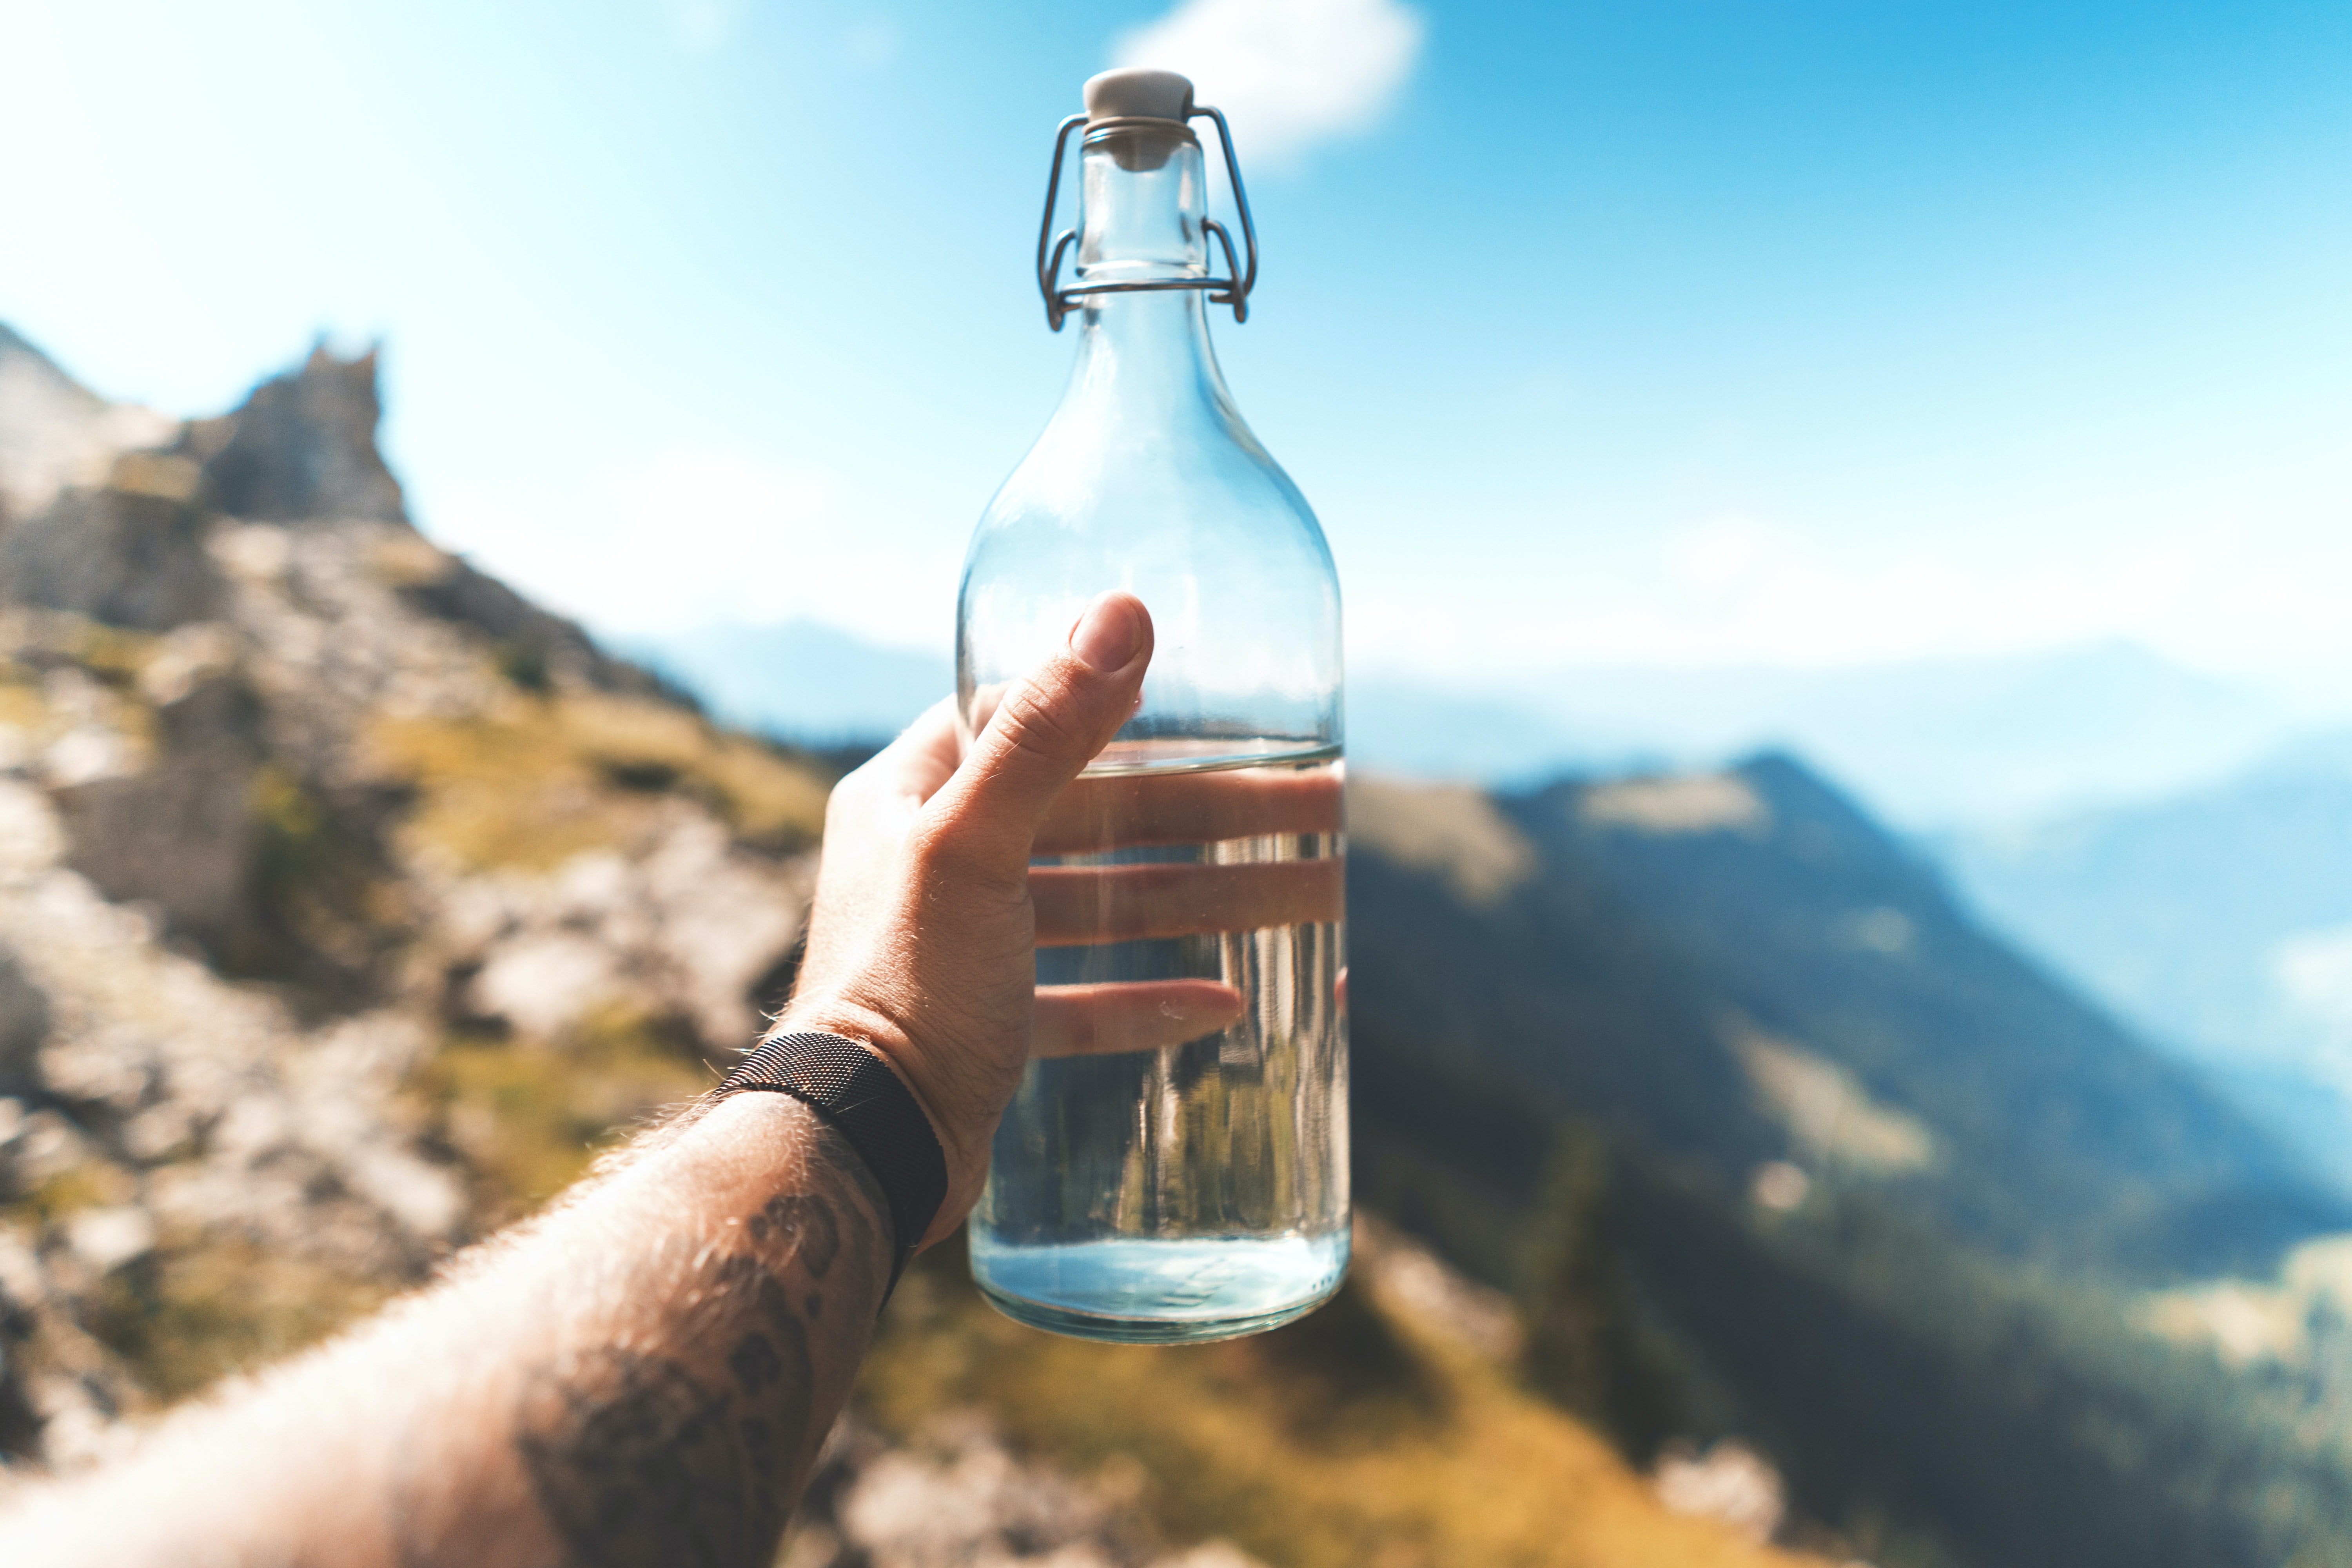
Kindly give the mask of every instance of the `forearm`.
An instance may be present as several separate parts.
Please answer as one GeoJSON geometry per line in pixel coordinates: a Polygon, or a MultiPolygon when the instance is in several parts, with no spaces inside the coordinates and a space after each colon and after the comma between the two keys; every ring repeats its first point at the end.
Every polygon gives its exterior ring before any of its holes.
{"type": "Polygon", "coordinates": [[[441,1284],[356,1334],[216,1405],[174,1421],[131,1463],[55,1492],[0,1526],[0,1560],[100,1563],[229,1562],[402,1564],[765,1563],[856,1372],[889,1271],[887,1210],[855,1152],[793,1100],[750,1092],[725,1100],[700,1121],[520,1233],[490,1243],[441,1284]]]}

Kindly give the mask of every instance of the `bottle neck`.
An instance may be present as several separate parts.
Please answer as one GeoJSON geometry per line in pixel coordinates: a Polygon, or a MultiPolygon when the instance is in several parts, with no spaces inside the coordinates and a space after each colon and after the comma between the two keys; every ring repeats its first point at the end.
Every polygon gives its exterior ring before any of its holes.
{"type": "MultiPolygon", "coordinates": [[[[1081,213],[1076,275],[1079,285],[1188,280],[1208,276],[1208,237],[1203,226],[1206,192],[1202,148],[1189,132],[1167,121],[1131,122],[1090,133],[1082,151],[1081,213]]],[[[1169,421],[1212,411],[1232,418],[1232,406],[1208,336],[1205,289],[1178,288],[1085,294],[1079,296],[1080,350],[1068,396],[1126,417],[1169,421]]]]}

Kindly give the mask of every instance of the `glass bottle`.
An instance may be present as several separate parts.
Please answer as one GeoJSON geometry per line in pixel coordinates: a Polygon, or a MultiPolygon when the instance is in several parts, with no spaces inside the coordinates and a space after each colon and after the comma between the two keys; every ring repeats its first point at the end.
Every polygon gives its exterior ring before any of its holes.
{"type": "Polygon", "coordinates": [[[1205,294],[1244,314],[1256,252],[1229,137],[1223,148],[1249,245],[1246,273],[1207,209],[1202,149],[1192,130],[1192,84],[1171,72],[1116,70],[1087,83],[1074,288],[1055,279],[1068,237],[1039,252],[1050,321],[1080,321],[1077,363],[1049,426],[985,510],[968,551],[959,607],[959,708],[966,739],[983,726],[1006,685],[1065,642],[1076,616],[1103,590],[1132,591],[1151,611],[1158,641],[1139,711],[1059,802],[1040,837],[1031,880],[1038,914],[1038,1012],[1033,1059],[994,1142],[991,1176],[969,1226],[974,1279],[1011,1317],[1065,1334],[1136,1342],[1202,1341],[1258,1331],[1308,1311],[1339,1288],[1349,1254],[1339,593],[1330,553],[1308,504],[1241,419],[1208,341],[1205,294]],[[1221,242],[1228,277],[1212,279],[1210,239],[1221,242]]]}

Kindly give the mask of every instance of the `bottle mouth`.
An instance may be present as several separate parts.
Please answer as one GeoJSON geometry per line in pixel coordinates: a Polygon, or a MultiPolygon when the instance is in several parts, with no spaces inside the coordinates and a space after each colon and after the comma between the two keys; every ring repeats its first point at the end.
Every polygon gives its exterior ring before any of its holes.
{"type": "Polygon", "coordinates": [[[1084,151],[1106,151],[1122,170],[1132,173],[1155,171],[1162,167],[1181,147],[1200,148],[1198,137],[1183,123],[1157,118],[1128,117],[1089,122],[1081,144],[1084,151]]]}

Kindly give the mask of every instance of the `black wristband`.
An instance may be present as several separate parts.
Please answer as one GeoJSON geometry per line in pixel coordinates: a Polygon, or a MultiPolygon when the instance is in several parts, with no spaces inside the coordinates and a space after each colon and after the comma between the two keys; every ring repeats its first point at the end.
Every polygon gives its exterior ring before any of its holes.
{"type": "Polygon", "coordinates": [[[776,1035],[761,1043],[709,1095],[713,1100],[741,1090],[774,1090],[802,1100],[845,1139],[869,1169],[885,1194],[896,1236],[893,1265],[883,1300],[885,1304],[947,1196],[945,1156],[927,1114],[898,1075],[866,1045],[829,1033],[776,1035]]]}

